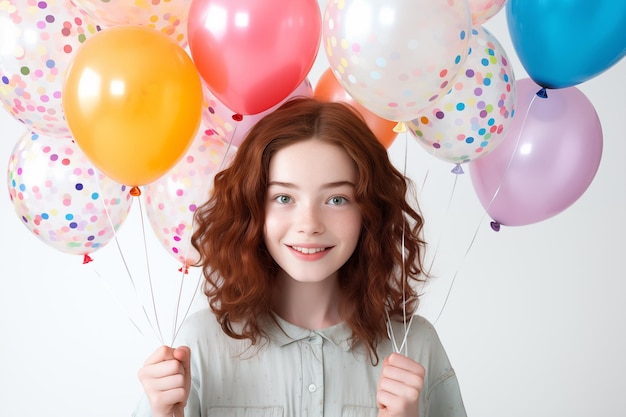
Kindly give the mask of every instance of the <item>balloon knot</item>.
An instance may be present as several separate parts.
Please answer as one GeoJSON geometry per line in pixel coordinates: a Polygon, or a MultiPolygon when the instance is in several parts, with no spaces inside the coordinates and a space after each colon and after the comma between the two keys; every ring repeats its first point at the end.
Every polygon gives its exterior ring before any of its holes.
{"type": "Polygon", "coordinates": [[[242,115],[238,113],[232,115],[232,119],[237,122],[241,122],[243,119],[243,115],[242,115]]]}
{"type": "Polygon", "coordinates": [[[408,128],[406,123],[404,122],[399,122],[394,126],[393,131],[397,133],[403,133],[408,132],[408,128]]]}
{"type": "Polygon", "coordinates": [[[84,254],[83,260],[83,264],[86,264],[92,262],[93,260],[88,254],[84,254]]]}
{"type": "Polygon", "coordinates": [[[548,96],[546,88],[542,87],[539,91],[537,91],[536,95],[541,98],[546,99],[544,98],[548,98],[548,96]]]}
{"type": "Polygon", "coordinates": [[[500,231],[501,224],[500,223],[496,221],[492,221],[490,224],[491,227],[493,231],[498,232],[500,231]]]}
{"type": "Polygon", "coordinates": [[[453,173],[458,175],[463,174],[464,174],[464,171],[461,165],[460,164],[456,164],[454,168],[450,171],[453,173]]]}
{"type": "Polygon", "coordinates": [[[181,266],[178,270],[178,272],[183,272],[184,274],[188,274],[189,270],[190,269],[186,266],[182,267],[181,266]]]}
{"type": "Polygon", "coordinates": [[[141,195],[141,191],[138,186],[133,186],[130,191],[130,195],[134,197],[138,197],[141,195]]]}

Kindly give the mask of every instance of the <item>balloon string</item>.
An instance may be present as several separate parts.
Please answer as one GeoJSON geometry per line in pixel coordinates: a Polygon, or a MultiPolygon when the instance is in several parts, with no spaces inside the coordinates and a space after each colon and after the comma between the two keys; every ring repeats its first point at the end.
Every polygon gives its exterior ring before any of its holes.
{"type": "Polygon", "coordinates": [[[408,335],[415,315],[412,315],[404,331],[404,335],[400,346],[397,345],[397,341],[389,315],[387,310],[386,313],[387,321],[386,319],[387,328],[387,332],[388,336],[391,341],[392,345],[392,350],[396,353],[401,353],[403,350],[406,357],[408,354],[408,335]]]}
{"type": "Polygon", "coordinates": [[[475,230],[472,238],[452,277],[449,287],[440,310],[436,318],[432,324],[436,324],[442,315],[446,307],[453,289],[457,277],[462,265],[467,258],[470,251],[473,246],[475,241],[481,225],[485,217],[485,214],[483,214],[475,230]]]}
{"type": "MultiPolygon", "coordinates": [[[[186,311],[179,325],[179,316],[182,300],[182,294],[184,285],[186,266],[187,268],[188,253],[190,250],[190,240],[187,240],[185,247],[185,252],[184,257],[185,261],[185,265],[183,265],[183,271],[181,278],[173,323],[173,332],[172,347],[180,330],[190,310],[196,295],[197,294],[201,279],[199,278],[195,291],[187,307],[186,311]]],[[[228,156],[231,149],[234,136],[237,130],[238,123],[235,123],[233,130],[222,157],[219,165],[214,175],[221,171],[224,167],[228,156]]],[[[191,229],[192,234],[195,222],[195,216],[192,216],[191,229]]]]}
{"type": "Polygon", "coordinates": [[[431,153],[430,154],[431,158],[428,158],[428,165],[426,169],[426,171],[424,175],[418,197],[421,197],[421,194],[426,186],[430,171],[430,170],[435,159],[435,154],[437,151],[437,149],[433,149],[431,153]]]}
{"type": "Polygon", "coordinates": [[[149,286],[152,305],[156,326],[158,330],[159,339],[162,345],[164,342],[163,336],[160,325],[157,311],[151,272],[149,260],[147,247],[146,230],[144,218],[144,212],[142,203],[140,198],[138,198],[139,205],[140,211],[140,216],[142,232],[142,237],[144,245],[144,253],[146,264],[146,268],[148,279],[149,286]]]}
{"type": "MultiPolygon", "coordinates": [[[[388,336],[392,342],[393,352],[400,353],[403,348],[408,351],[408,346],[406,342],[413,316],[407,324],[407,316],[406,307],[407,303],[406,296],[406,269],[405,262],[406,264],[405,241],[405,220],[403,220],[401,243],[401,255],[402,263],[401,272],[402,290],[403,330],[404,332],[403,341],[399,349],[397,345],[390,316],[388,311],[386,311],[386,323],[388,336]]],[[[408,157],[408,134],[404,131],[405,140],[404,157],[402,174],[406,177],[406,173],[408,157]]]]}
{"type": "MultiPolygon", "coordinates": [[[[540,96],[536,92],[532,98],[529,104],[525,114],[516,139],[515,145],[501,178],[495,191],[485,210],[486,213],[494,202],[499,194],[512,164],[515,156],[518,151],[519,146],[521,141],[522,132],[525,126],[531,108],[536,98],[540,96]]],[[[495,223],[492,224],[492,228],[497,231],[499,230],[499,223],[497,223],[497,219],[494,219],[495,223]]]]}
{"type": "Polygon", "coordinates": [[[513,159],[521,140],[521,133],[526,123],[530,109],[535,99],[540,96],[538,94],[534,94],[525,113],[519,133],[512,153],[499,184],[491,200],[485,209],[479,221],[468,246],[454,273],[444,301],[438,315],[434,321],[435,325],[442,315],[447,304],[457,277],[462,265],[465,261],[474,244],[481,226],[486,216],[491,205],[497,196],[503,184],[505,178],[512,164],[513,159]]]}
{"type": "MultiPolygon", "coordinates": [[[[200,283],[202,282],[202,269],[200,271],[194,292],[185,312],[179,325],[174,333],[172,341],[171,346],[173,346],[180,331],[190,311],[196,296],[200,287],[200,283]]],[[[179,300],[180,303],[180,297],[179,300]]],[[[178,304],[177,307],[178,310],[178,304]]]]}
{"type": "MultiPolygon", "coordinates": [[[[451,192],[449,197],[444,219],[444,225],[448,225],[450,223],[445,221],[446,218],[450,217],[450,213],[452,204],[456,191],[457,184],[459,175],[454,175],[454,179],[451,192]]],[[[445,227],[444,230],[439,234],[433,255],[430,264],[428,268],[428,274],[430,275],[442,241],[442,236],[445,235],[445,227]]]]}
{"type": "Polygon", "coordinates": [[[105,288],[109,293],[112,298],[116,303],[122,312],[123,311],[127,316],[127,317],[132,324],[138,331],[141,335],[145,337],[144,333],[133,319],[128,309],[124,307],[117,296],[108,283],[101,275],[98,271],[94,269],[94,273],[102,282],[105,288]]]}
{"type": "MultiPolygon", "coordinates": [[[[402,285],[403,307],[403,326],[404,334],[403,345],[407,338],[409,328],[407,325],[406,302],[406,283],[407,279],[406,270],[405,235],[405,225],[406,221],[403,221],[402,238],[401,242],[402,258],[402,285]]],[[[406,123],[402,123],[405,129],[403,130],[405,138],[404,156],[403,167],[403,174],[406,178],[408,159],[408,136],[406,127],[406,123]]]]}
{"type": "MultiPolygon", "coordinates": [[[[114,225],[109,211],[107,208],[103,197],[102,201],[103,203],[103,207],[109,226],[113,233],[114,240],[127,275],[133,289],[134,296],[138,304],[141,308],[148,323],[157,339],[159,336],[146,310],[144,303],[140,299],[134,279],[122,250],[118,237],[116,229],[114,225]]],[[[96,184],[99,194],[100,195],[104,196],[98,176],[96,174],[96,184]]],[[[94,167],[93,169],[98,172],[94,167]]],[[[139,332],[143,335],[143,332],[139,332]]]]}

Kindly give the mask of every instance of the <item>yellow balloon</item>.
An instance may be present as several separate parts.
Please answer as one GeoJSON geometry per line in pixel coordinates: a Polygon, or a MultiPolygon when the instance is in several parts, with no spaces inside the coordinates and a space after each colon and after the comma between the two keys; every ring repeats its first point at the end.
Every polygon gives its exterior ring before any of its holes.
{"type": "Polygon", "coordinates": [[[94,165],[103,173],[121,184],[136,186],[147,184],[161,177],[184,155],[192,141],[200,123],[202,107],[202,89],[199,75],[192,60],[184,50],[168,36],[152,29],[136,26],[113,26],[91,37],[78,49],[66,73],[62,99],[65,118],[77,144],[94,165]]]}

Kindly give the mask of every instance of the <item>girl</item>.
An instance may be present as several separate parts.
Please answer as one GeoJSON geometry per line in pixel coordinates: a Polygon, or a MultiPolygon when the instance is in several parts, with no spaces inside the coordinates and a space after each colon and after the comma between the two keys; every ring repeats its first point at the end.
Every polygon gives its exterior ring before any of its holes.
{"type": "Polygon", "coordinates": [[[200,254],[210,308],[195,313],[186,322],[181,332],[182,347],[157,349],[138,373],[148,399],[140,405],[134,416],[172,417],[237,416],[371,416],[456,417],[465,415],[457,379],[434,329],[425,319],[414,315],[419,299],[413,284],[423,279],[422,260],[425,244],[421,237],[423,219],[407,200],[408,179],[393,167],[384,148],[357,113],[346,105],[305,98],[292,100],[257,123],[239,149],[230,167],[216,174],[212,196],[196,213],[196,231],[191,241],[200,254]]]}

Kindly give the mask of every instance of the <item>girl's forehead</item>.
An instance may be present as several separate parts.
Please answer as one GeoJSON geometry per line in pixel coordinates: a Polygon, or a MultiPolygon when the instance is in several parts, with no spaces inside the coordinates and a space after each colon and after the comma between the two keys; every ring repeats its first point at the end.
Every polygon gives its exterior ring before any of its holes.
{"type": "Polygon", "coordinates": [[[282,180],[290,176],[301,177],[311,176],[330,181],[355,181],[356,171],[352,160],[344,149],[337,145],[317,140],[307,140],[291,144],[277,151],[270,160],[269,172],[270,180],[282,180]]]}

